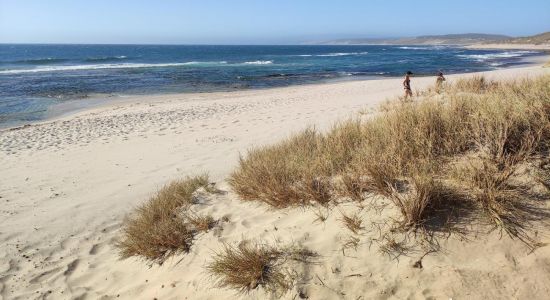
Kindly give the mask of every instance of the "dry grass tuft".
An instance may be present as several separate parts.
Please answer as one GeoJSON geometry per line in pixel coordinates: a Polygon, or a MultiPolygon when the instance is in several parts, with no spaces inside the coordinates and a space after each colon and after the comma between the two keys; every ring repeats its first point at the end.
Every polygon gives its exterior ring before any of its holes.
{"type": "Polygon", "coordinates": [[[208,216],[202,216],[189,213],[191,214],[188,214],[186,219],[189,224],[191,225],[191,229],[196,232],[206,232],[213,228],[216,223],[212,216],[206,215],[208,216]]]}
{"type": "Polygon", "coordinates": [[[411,178],[411,183],[408,191],[401,193],[395,189],[393,189],[389,197],[397,208],[398,207],[403,218],[400,223],[401,227],[405,229],[414,229],[421,226],[431,217],[431,213],[440,205],[440,201],[446,197],[443,194],[445,190],[442,185],[431,177],[426,175],[417,175],[411,178]]]}
{"type": "Polygon", "coordinates": [[[357,234],[362,230],[364,229],[362,225],[362,220],[359,215],[355,213],[351,215],[347,215],[343,213],[341,213],[342,216],[341,221],[344,225],[347,228],[355,234],[357,234]]]}
{"type": "Polygon", "coordinates": [[[247,243],[234,247],[226,245],[223,252],[215,254],[214,260],[208,267],[209,272],[220,278],[217,284],[221,287],[235,289],[243,293],[248,292],[260,286],[270,291],[285,290],[289,288],[286,278],[279,268],[277,263],[283,253],[273,248],[265,246],[246,244],[247,243]]]}
{"type": "Polygon", "coordinates": [[[189,251],[197,229],[190,225],[182,214],[193,202],[193,193],[200,188],[208,188],[208,177],[204,175],[173,182],[163,188],[147,202],[139,207],[125,220],[122,230],[122,236],[117,244],[122,258],[128,258],[134,256],[138,256],[150,261],[161,264],[169,257],[177,253],[189,251]]]}
{"type": "Polygon", "coordinates": [[[343,245],[342,249],[343,251],[346,249],[354,249],[356,252],[358,248],[360,243],[360,239],[357,237],[353,236],[349,236],[348,238],[343,241],[343,245]]]}
{"type": "Polygon", "coordinates": [[[325,207],[325,212],[322,211],[321,208],[316,208],[318,209],[314,210],[314,213],[316,217],[313,222],[313,223],[317,222],[321,223],[325,223],[327,220],[329,216],[329,209],[325,207]]]}
{"type": "Polygon", "coordinates": [[[272,206],[280,208],[290,206],[307,204],[308,200],[303,198],[297,188],[302,185],[310,185],[311,183],[304,182],[304,178],[313,173],[309,170],[313,167],[313,157],[317,156],[316,147],[319,140],[318,133],[312,129],[308,129],[300,134],[277,145],[270,147],[257,148],[250,151],[246,159],[240,158],[239,167],[230,177],[228,181],[236,192],[240,195],[243,200],[261,200],[272,206]]]}
{"type": "Polygon", "coordinates": [[[318,256],[309,250],[299,249],[280,249],[262,244],[248,242],[244,241],[238,246],[225,245],[222,251],[215,254],[213,261],[206,267],[211,275],[217,278],[217,283],[219,287],[234,289],[242,293],[247,293],[254,289],[260,287],[271,293],[283,293],[290,289],[293,283],[293,279],[289,272],[284,268],[284,264],[289,260],[305,263],[310,263],[312,258],[318,256]]]}
{"type": "Polygon", "coordinates": [[[406,240],[402,240],[400,241],[396,240],[395,236],[391,235],[384,235],[379,242],[379,251],[384,254],[388,255],[392,259],[396,260],[400,258],[399,257],[403,255],[407,255],[411,250],[411,249],[406,240]]]}
{"type": "Polygon", "coordinates": [[[481,212],[492,225],[504,231],[512,237],[517,237],[528,245],[532,246],[536,245],[536,241],[529,236],[527,232],[532,222],[547,214],[546,209],[536,207],[536,199],[530,199],[527,187],[513,181],[517,166],[508,164],[502,165],[497,165],[494,161],[481,160],[476,161],[471,161],[468,165],[464,166],[461,171],[465,188],[469,189],[469,194],[472,198],[481,208],[481,212]]]}
{"type": "Polygon", "coordinates": [[[364,199],[364,195],[369,189],[369,184],[361,174],[351,171],[341,175],[340,182],[341,180],[341,186],[338,190],[338,195],[345,197],[348,197],[353,200],[361,203],[364,199]]]}
{"type": "Polygon", "coordinates": [[[315,204],[327,205],[333,198],[335,188],[332,179],[334,175],[340,173],[349,163],[353,156],[353,152],[361,141],[362,129],[360,122],[347,122],[334,127],[331,135],[327,136],[320,134],[316,129],[308,129],[276,145],[254,149],[250,150],[246,158],[241,158],[238,169],[232,173],[228,181],[236,192],[245,200],[260,200],[274,207],[281,208],[292,206],[301,206],[315,204]]]}

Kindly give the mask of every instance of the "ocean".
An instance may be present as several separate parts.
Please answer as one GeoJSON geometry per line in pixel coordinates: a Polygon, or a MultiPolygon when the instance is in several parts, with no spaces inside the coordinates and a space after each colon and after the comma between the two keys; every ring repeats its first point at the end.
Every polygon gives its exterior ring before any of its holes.
{"type": "Polygon", "coordinates": [[[492,70],[521,64],[524,58],[542,54],[534,51],[490,50],[475,50],[445,46],[260,46],[124,45],[22,45],[0,44],[0,127],[12,126],[40,120],[52,116],[60,104],[74,103],[76,108],[84,106],[93,99],[113,99],[118,96],[175,93],[223,91],[277,87],[336,80],[363,79],[398,76],[409,70],[420,76],[433,75],[440,70],[446,74],[492,70]]]}

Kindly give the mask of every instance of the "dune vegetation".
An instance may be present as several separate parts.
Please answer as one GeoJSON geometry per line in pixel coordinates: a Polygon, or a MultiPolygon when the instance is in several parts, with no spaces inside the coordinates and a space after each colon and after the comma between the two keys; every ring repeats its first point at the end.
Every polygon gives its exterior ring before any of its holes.
{"type": "MultiPolygon", "coordinates": [[[[277,208],[317,205],[331,206],[345,199],[362,202],[375,194],[389,199],[401,214],[395,226],[404,231],[431,231],[446,228],[467,218],[473,222],[489,223],[532,246],[536,244],[527,231],[533,222],[547,217],[547,212],[538,206],[538,197],[532,189],[540,170],[537,165],[546,160],[550,133],[550,76],[510,82],[491,82],[482,77],[459,80],[455,84],[445,86],[442,94],[429,90],[421,92],[415,101],[396,101],[385,104],[377,115],[371,118],[349,120],[338,124],[325,134],[310,128],[277,144],[250,150],[228,180],[235,192],[245,201],[261,201],[277,208]]],[[[358,228],[349,218],[343,218],[347,227],[358,228]]]]}
{"type": "MultiPolygon", "coordinates": [[[[313,209],[317,218],[314,222],[323,223],[333,209],[343,202],[355,204],[362,209],[351,213],[340,211],[339,221],[350,235],[341,248],[357,248],[366,225],[362,220],[369,207],[385,211],[385,206],[376,207],[376,199],[386,199],[396,214],[387,216],[386,227],[380,227],[379,252],[396,258],[410,247],[402,236],[410,236],[429,248],[427,254],[439,249],[433,239],[440,232],[465,235],[473,225],[489,226],[520,240],[532,250],[538,246],[536,227],[547,224],[550,214],[541,201],[550,199],[550,159],[548,155],[550,136],[550,76],[508,82],[493,82],[480,77],[459,80],[437,91],[430,89],[420,92],[413,101],[398,100],[385,103],[375,115],[359,117],[335,124],[327,133],[310,128],[275,144],[252,149],[240,159],[238,166],[228,178],[228,183],[241,200],[262,202],[275,209],[299,207],[313,209]]],[[[122,258],[135,256],[161,264],[171,255],[188,252],[198,232],[208,231],[215,223],[214,218],[191,213],[195,192],[200,188],[211,191],[207,176],[201,176],[171,183],[135,211],[124,223],[122,237],[118,244],[122,258]]],[[[215,253],[205,268],[219,286],[246,293],[259,287],[272,293],[284,292],[290,288],[294,279],[289,271],[289,262],[311,263],[316,254],[307,250],[268,245],[258,242],[244,241],[236,247],[225,243],[220,251],[215,253]]]]}
{"type": "Polygon", "coordinates": [[[292,282],[296,279],[291,271],[292,264],[314,263],[318,255],[306,249],[289,247],[282,248],[245,240],[237,246],[224,245],[223,250],[215,255],[213,261],[206,267],[210,274],[215,277],[219,287],[234,289],[242,293],[247,293],[260,286],[269,292],[276,294],[285,292],[292,287],[292,282]]]}
{"type": "Polygon", "coordinates": [[[148,201],[136,209],[124,222],[122,235],[117,245],[122,258],[136,256],[152,262],[161,264],[169,257],[176,254],[189,251],[195,237],[198,233],[207,231],[216,223],[211,216],[199,216],[190,211],[190,207],[194,204],[193,194],[200,188],[211,191],[207,175],[195,176],[172,182],[160,190],[148,201]]]}

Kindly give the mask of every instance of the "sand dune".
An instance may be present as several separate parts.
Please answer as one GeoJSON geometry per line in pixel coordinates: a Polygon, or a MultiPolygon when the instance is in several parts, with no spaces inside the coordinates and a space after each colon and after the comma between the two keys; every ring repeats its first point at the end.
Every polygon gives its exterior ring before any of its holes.
{"type": "MultiPolygon", "coordinates": [[[[354,115],[359,111],[372,114],[381,102],[402,93],[401,79],[366,80],[230,93],[189,94],[136,97],[39,124],[0,131],[0,216],[0,299],[265,299],[270,297],[258,291],[243,296],[227,290],[215,288],[203,268],[222,242],[237,242],[245,238],[286,245],[297,244],[316,251],[321,255],[319,264],[299,272],[304,275],[286,298],[296,299],[300,293],[314,299],[347,299],[434,298],[479,299],[488,298],[541,299],[550,294],[550,247],[543,247],[532,253],[523,245],[497,233],[467,242],[453,238],[447,240],[446,251],[424,257],[421,269],[411,267],[424,253],[414,253],[397,261],[391,260],[366,243],[353,250],[342,251],[341,244],[349,236],[342,231],[339,212],[332,212],[326,222],[317,222],[313,211],[294,209],[273,211],[262,205],[240,202],[223,180],[236,164],[239,154],[253,146],[272,143],[308,126],[327,129],[335,122],[354,115]],[[189,254],[175,257],[161,266],[148,267],[145,263],[134,259],[120,260],[114,245],[123,217],[169,180],[208,171],[223,194],[199,194],[200,203],[193,206],[196,212],[212,214],[215,218],[230,217],[220,227],[202,235],[193,246],[189,254]]],[[[550,69],[533,66],[484,73],[489,79],[512,79],[550,73],[550,69]]],[[[413,78],[413,89],[430,86],[435,78],[413,78]]],[[[365,232],[366,240],[376,241],[377,232],[365,232]]],[[[472,75],[452,75],[449,80],[472,75]]],[[[353,211],[357,207],[345,207],[341,209],[353,211]]]]}

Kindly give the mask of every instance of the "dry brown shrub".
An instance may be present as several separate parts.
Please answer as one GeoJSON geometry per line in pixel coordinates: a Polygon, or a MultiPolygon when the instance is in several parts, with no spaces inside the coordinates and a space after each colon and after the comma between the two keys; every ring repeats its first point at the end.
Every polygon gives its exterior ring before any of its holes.
{"type": "Polygon", "coordinates": [[[273,146],[259,148],[250,150],[246,158],[240,158],[238,169],[233,172],[228,180],[234,191],[244,200],[259,200],[275,207],[283,207],[307,204],[307,200],[303,199],[296,189],[297,185],[304,184],[301,180],[305,173],[311,173],[306,170],[312,166],[312,157],[316,156],[316,151],[319,140],[319,135],[314,129],[308,129],[300,134],[273,146]]]}
{"type": "Polygon", "coordinates": [[[232,173],[228,181],[243,200],[259,200],[275,207],[301,206],[316,203],[326,205],[333,197],[333,192],[332,176],[347,166],[353,155],[353,151],[360,139],[360,124],[356,122],[350,122],[334,129],[334,134],[327,137],[319,133],[314,129],[308,129],[295,136],[276,145],[250,150],[246,158],[241,158],[239,162],[239,168],[232,173]]]}
{"type": "Polygon", "coordinates": [[[536,200],[528,198],[528,188],[519,184],[513,182],[514,174],[518,165],[509,163],[502,166],[497,165],[494,161],[481,159],[462,166],[461,173],[462,181],[465,185],[464,188],[468,190],[470,197],[478,204],[481,209],[480,211],[492,225],[504,231],[511,236],[518,238],[530,246],[536,246],[536,241],[528,234],[528,230],[534,221],[547,214],[543,208],[536,207],[536,200]]]}
{"type": "Polygon", "coordinates": [[[208,176],[204,175],[178,181],[174,181],[163,188],[147,202],[136,209],[124,222],[122,228],[122,235],[117,244],[122,258],[128,258],[134,256],[141,257],[149,261],[161,264],[169,257],[178,253],[189,251],[196,232],[190,225],[182,214],[193,202],[193,193],[199,188],[209,188],[208,176]]]}
{"type": "Polygon", "coordinates": [[[254,289],[261,287],[271,293],[278,294],[283,293],[290,289],[293,283],[293,279],[289,272],[284,266],[286,262],[290,260],[305,263],[311,263],[317,255],[309,250],[303,249],[281,249],[263,244],[246,241],[242,241],[238,246],[225,245],[222,251],[215,254],[213,260],[207,267],[208,272],[216,278],[216,282],[219,287],[234,289],[242,293],[247,293],[254,289]]]}
{"type": "Polygon", "coordinates": [[[430,208],[434,208],[443,197],[442,193],[444,191],[440,183],[427,176],[417,175],[411,179],[411,183],[406,192],[399,192],[395,188],[389,196],[395,206],[397,206],[401,213],[402,217],[399,224],[406,229],[413,229],[423,225],[424,222],[430,217],[427,213],[433,212],[430,208]]]}
{"type": "Polygon", "coordinates": [[[453,87],[453,92],[462,92],[479,94],[485,92],[491,87],[495,86],[497,83],[486,80],[483,76],[476,75],[468,78],[462,78],[457,80],[452,87],[453,87]]]}

